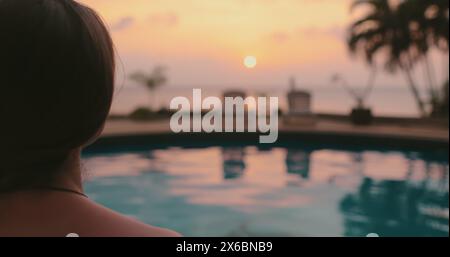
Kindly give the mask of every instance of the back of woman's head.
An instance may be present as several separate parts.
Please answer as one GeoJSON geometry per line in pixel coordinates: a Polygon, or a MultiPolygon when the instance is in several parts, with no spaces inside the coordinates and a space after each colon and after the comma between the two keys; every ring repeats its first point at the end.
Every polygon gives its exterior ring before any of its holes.
{"type": "Polygon", "coordinates": [[[74,150],[84,146],[97,135],[102,128],[109,111],[112,99],[114,80],[114,58],[112,41],[103,23],[94,11],[72,0],[0,0],[0,190],[13,190],[51,183],[52,179],[61,171],[60,167],[74,150]]]}

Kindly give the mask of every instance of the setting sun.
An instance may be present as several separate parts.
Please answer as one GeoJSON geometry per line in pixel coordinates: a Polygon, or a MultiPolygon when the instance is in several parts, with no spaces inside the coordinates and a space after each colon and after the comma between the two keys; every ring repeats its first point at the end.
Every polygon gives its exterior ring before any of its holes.
{"type": "Polygon", "coordinates": [[[257,60],[256,57],[252,56],[246,56],[244,59],[244,65],[245,67],[250,69],[254,68],[257,64],[257,60]]]}

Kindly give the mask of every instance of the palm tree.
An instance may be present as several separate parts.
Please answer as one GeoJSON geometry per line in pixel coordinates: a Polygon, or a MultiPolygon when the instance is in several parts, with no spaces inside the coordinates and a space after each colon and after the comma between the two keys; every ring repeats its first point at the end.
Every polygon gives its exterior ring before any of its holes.
{"type": "Polygon", "coordinates": [[[427,101],[423,100],[412,74],[412,69],[416,63],[422,63],[426,74],[430,101],[433,113],[443,105],[448,104],[448,75],[444,80],[442,93],[436,86],[433,63],[429,59],[430,48],[436,48],[448,54],[449,24],[449,0],[406,0],[393,2],[388,0],[356,0],[352,6],[352,10],[361,5],[369,7],[370,11],[367,15],[350,26],[349,47],[352,53],[362,53],[369,64],[374,65],[374,59],[377,54],[384,51],[388,53],[385,66],[389,71],[393,72],[399,69],[404,73],[422,116],[427,114],[426,105],[427,101]]]}
{"type": "Polygon", "coordinates": [[[448,52],[449,42],[449,0],[408,0],[405,4],[415,5],[421,9],[417,12],[417,16],[421,24],[423,30],[427,32],[433,41],[436,46],[443,51],[448,52]]]}
{"type": "Polygon", "coordinates": [[[349,48],[352,53],[362,54],[370,65],[376,66],[374,59],[378,54],[383,52],[387,54],[385,62],[385,66],[388,71],[395,72],[398,68],[403,72],[415,99],[421,115],[426,115],[426,107],[418,88],[412,75],[412,70],[417,59],[419,59],[419,53],[413,48],[409,24],[406,18],[402,17],[403,13],[399,11],[399,6],[394,4],[388,0],[357,0],[352,4],[351,11],[360,6],[365,6],[369,8],[369,13],[364,17],[358,20],[351,25],[349,32],[350,36],[348,42],[349,48]]]}
{"type": "Polygon", "coordinates": [[[151,103],[150,104],[150,109],[154,110],[155,106],[156,108],[155,101],[155,97],[154,99],[156,89],[157,89],[167,83],[166,69],[161,66],[157,66],[148,74],[142,71],[138,71],[130,75],[130,79],[144,86],[149,90],[151,103]]]}
{"type": "MultiPolygon", "coordinates": [[[[443,105],[448,105],[448,66],[447,61],[444,62],[445,76],[442,82],[442,90],[436,87],[436,78],[433,65],[430,61],[429,54],[431,48],[436,48],[445,53],[448,53],[449,47],[449,15],[448,17],[449,4],[449,0],[406,0],[400,5],[400,10],[409,22],[410,32],[413,39],[412,43],[415,47],[420,55],[428,82],[429,91],[432,110],[432,114],[439,112],[443,105]]],[[[448,60],[447,54],[442,56],[448,60]]]]}

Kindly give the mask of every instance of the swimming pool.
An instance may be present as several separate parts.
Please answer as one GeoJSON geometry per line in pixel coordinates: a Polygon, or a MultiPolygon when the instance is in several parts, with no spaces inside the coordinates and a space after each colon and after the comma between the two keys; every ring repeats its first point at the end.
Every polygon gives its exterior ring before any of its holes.
{"type": "Polygon", "coordinates": [[[370,233],[376,233],[382,236],[449,236],[449,178],[448,151],[413,150],[376,148],[364,149],[352,146],[344,147],[311,143],[265,147],[235,143],[228,144],[187,146],[147,146],[143,144],[138,147],[122,146],[107,150],[92,150],[84,154],[86,181],[85,187],[90,198],[115,210],[150,224],[171,228],[187,236],[365,236],[370,233]]]}

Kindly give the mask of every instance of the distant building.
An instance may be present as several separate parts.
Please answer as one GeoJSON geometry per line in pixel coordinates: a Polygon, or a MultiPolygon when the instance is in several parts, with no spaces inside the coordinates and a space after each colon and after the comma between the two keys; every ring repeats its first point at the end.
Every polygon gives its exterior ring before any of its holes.
{"type": "Polygon", "coordinates": [[[290,90],[287,95],[288,100],[289,114],[311,114],[311,95],[308,91],[296,89],[296,82],[294,78],[290,78],[290,90]]]}
{"type": "Polygon", "coordinates": [[[230,91],[225,91],[223,94],[223,98],[227,97],[231,97],[233,98],[238,97],[242,97],[244,100],[246,97],[246,93],[244,91],[236,90],[228,90],[230,91]]]}
{"type": "MultiPolygon", "coordinates": [[[[228,90],[223,93],[223,100],[228,97],[233,98],[239,98],[239,97],[245,100],[247,96],[246,92],[238,90],[228,90]]],[[[246,104],[244,107],[244,115],[246,115],[249,109],[249,108],[246,104]]],[[[237,115],[236,110],[237,109],[233,109],[233,115],[237,115]]],[[[225,101],[223,101],[223,110],[225,110],[225,101]]]]}
{"type": "Polygon", "coordinates": [[[306,125],[314,125],[316,122],[315,118],[312,112],[312,97],[311,93],[305,90],[300,90],[296,88],[296,82],[294,78],[291,78],[289,84],[290,82],[290,90],[287,94],[288,106],[288,112],[284,119],[285,123],[288,123],[292,125],[299,125],[297,126],[306,125]]]}

